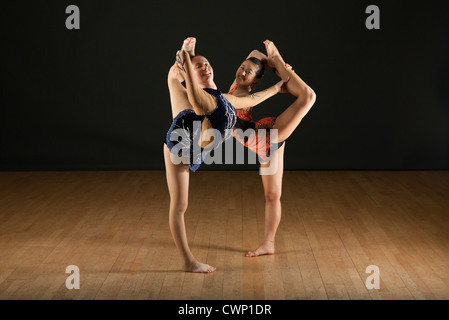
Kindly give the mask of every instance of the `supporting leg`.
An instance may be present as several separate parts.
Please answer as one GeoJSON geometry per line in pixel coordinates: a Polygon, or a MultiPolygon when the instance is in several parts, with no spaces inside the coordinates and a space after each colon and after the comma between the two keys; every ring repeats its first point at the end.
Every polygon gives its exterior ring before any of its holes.
{"type": "MultiPolygon", "coordinates": [[[[265,217],[264,236],[264,240],[260,246],[256,250],[248,252],[245,256],[249,257],[255,257],[263,255],[271,255],[275,253],[275,238],[277,230],[281,220],[281,204],[282,184],[283,172],[284,166],[283,166],[285,142],[282,147],[275,151],[277,153],[278,161],[278,169],[274,175],[261,175],[265,196],[265,217]]],[[[263,166],[267,166],[269,164],[260,164],[263,166]]]]}
{"type": "Polygon", "coordinates": [[[176,165],[171,162],[170,157],[170,152],[165,144],[164,147],[164,157],[165,161],[167,182],[170,195],[169,222],[171,232],[175,243],[181,255],[183,262],[183,271],[206,273],[212,272],[216,270],[214,267],[197,261],[191,252],[188,243],[185,225],[184,216],[188,206],[189,176],[189,169],[187,164],[176,165]]]}

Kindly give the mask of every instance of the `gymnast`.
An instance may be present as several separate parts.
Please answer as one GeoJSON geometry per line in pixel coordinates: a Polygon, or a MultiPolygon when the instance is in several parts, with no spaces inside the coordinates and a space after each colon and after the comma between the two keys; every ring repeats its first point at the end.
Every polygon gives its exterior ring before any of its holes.
{"type": "Polygon", "coordinates": [[[238,97],[250,96],[253,91],[253,87],[262,77],[265,70],[265,66],[274,71],[279,77],[291,79],[286,84],[287,91],[296,97],[295,101],[277,117],[264,118],[258,121],[254,121],[252,115],[252,108],[237,109],[237,119],[233,135],[235,139],[251,150],[258,154],[261,168],[270,166],[269,160],[275,159],[277,167],[273,174],[261,174],[265,197],[265,215],[264,240],[256,250],[247,252],[246,257],[253,257],[275,254],[275,237],[281,218],[281,198],[285,141],[294,131],[315,103],[316,96],[313,90],[293,71],[291,66],[285,63],[273,42],[266,40],[265,44],[267,55],[255,50],[246,59],[237,70],[234,82],[230,88],[229,93],[238,97]],[[259,135],[258,129],[278,129],[277,141],[270,141],[270,135],[259,135]],[[249,136],[241,135],[249,128],[253,129],[249,136]]]}
{"type": "Polygon", "coordinates": [[[196,38],[190,37],[185,40],[181,49],[177,54],[177,58],[168,75],[168,84],[172,109],[173,121],[171,126],[167,133],[164,145],[164,157],[167,181],[170,197],[169,222],[171,233],[182,258],[184,271],[208,273],[213,272],[216,268],[197,260],[191,252],[188,243],[185,226],[184,215],[188,206],[189,171],[196,171],[203,160],[202,153],[194,154],[195,144],[199,145],[202,152],[213,143],[217,143],[212,136],[208,138],[206,132],[210,129],[218,130],[221,135],[219,143],[232,136],[232,132],[236,119],[236,109],[251,108],[278,93],[289,81],[288,77],[256,95],[239,97],[221,92],[214,83],[214,76],[213,69],[208,60],[202,56],[195,56],[196,38]],[[179,142],[175,134],[180,132],[189,139],[187,145],[178,146],[179,142]],[[177,157],[184,157],[186,148],[188,152],[188,163],[172,161],[177,157]],[[200,127],[194,124],[201,123],[200,127]],[[181,84],[185,82],[186,88],[181,84]],[[196,126],[197,132],[193,132],[196,126]]]}

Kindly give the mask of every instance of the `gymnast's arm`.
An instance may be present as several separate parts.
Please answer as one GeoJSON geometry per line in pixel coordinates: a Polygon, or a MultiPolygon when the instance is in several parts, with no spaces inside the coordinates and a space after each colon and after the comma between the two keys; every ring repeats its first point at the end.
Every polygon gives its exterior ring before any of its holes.
{"type": "Polygon", "coordinates": [[[197,78],[194,75],[193,66],[191,61],[190,56],[187,51],[181,51],[182,58],[185,63],[184,67],[185,67],[184,79],[185,79],[187,93],[189,102],[190,102],[195,112],[200,115],[203,114],[209,114],[215,110],[217,103],[216,98],[206,92],[199,86],[197,78]]]}
{"type": "Polygon", "coordinates": [[[265,90],[252,94],[248,96],[240,97],[234,96],[230,94],[223,94],[224,97],[237,109],[251,108],[255,106],[272,97],[281,91],[285,84],[285,83],[289,81],[289,77],[288,79],[279,81],[279,82],[265,90]]]}

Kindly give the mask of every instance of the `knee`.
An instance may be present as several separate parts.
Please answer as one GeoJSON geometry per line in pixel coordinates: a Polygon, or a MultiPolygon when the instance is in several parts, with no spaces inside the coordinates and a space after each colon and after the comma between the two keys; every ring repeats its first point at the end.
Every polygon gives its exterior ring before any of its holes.
{"type": "Polygon", "coordinates": [[[302,110],[302,117],[304,117],[313,106],[315,104],[316,100],[316,95],[314,91],[309,87],[307,87],[299,94],[297,98],[293,104],[298,109],[302,110]]]}
{"type": "Polygon", "coordinates": [[[188,201],[177,201],[175,202],[171,202],[170,206],[170,210],[171,214],[178,216],[178,215],[182,215],[187,211],[188,205],[188,201]]]}
{"type": "Polygon", "coordinates": [[[273,190],[266,190],[265,193],[265,201],[268,203],[276,202],[280,201],[281,197],[281,191],[273,190]]]}
{"type": "Polygon", "coordinates": [[[305,94],[304,94],[306,102],[310,105],[313,106],[316,100],[316,94],[313,89],[307,86],[307,88],[305,90],[305,94]]]}

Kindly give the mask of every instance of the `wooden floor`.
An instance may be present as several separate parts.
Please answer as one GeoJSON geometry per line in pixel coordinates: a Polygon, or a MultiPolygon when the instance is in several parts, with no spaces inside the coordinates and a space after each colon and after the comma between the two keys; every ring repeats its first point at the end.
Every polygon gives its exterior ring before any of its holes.
{"type": "Polygon", "coordinates": [[[310,299],[449,299],[449,172],[287,171],[284,175],[282,206],[283,214],[277,237],[277,255],[257,258],[244,258],[245,251],[256,247],[263,238],[264,198],[259,172],[200,171],[191,175],[190,207],[186,214],[187,231],[193,253],[201,260],[217,267],[214,274],[195,274],[180,272],[180,259],[169,230],[168,219],[169,200],[164,171],[125,171],[121,172],[0,172],[0,299],[140,299],[163,300],[186,299],[271,299],[275,300],[310,299]],[[68,265],[77,265],[80,271],[80,289],[68,290],[65,283],[69,274],[65,272],[68,265]],[[377,265],[380,271],[380,289],[367,289],[365,282],[370,275],[365,270],[370,265],[377,265]]]}

